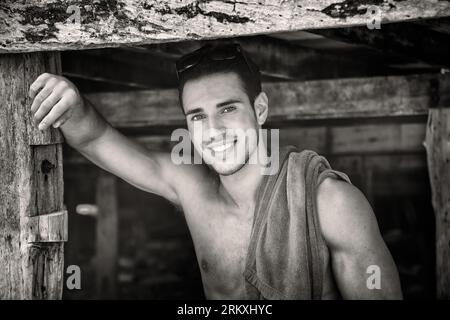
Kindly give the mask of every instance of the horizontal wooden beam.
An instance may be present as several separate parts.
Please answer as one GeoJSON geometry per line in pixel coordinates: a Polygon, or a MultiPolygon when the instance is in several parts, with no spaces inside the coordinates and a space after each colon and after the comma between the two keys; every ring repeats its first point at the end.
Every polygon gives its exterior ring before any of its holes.
{"type": "MultiPolygon", "coordinates": [[[[446,81],[441,82],[438,75],[414,75],[412,76],[401,76],[345,79],[298,82],[268,83],[263,83],[263,89],[269,97],[269,116],[268,123],[316,119],[330,119],[425,115],[430,107],[437,106],[439,99],[448,101],[450,94],[450,84],[446,81]]],[[[185,126],[185,119],[179,104],[177,90],[160,90],[87,94],[86,96],[107,120],[116,127],[185,126]]]]}
{"type": "Polygon", "coordinates": [[[421,123],[402,123],[400,124],[390,124],[378,125],[374,124],[366,125],[342,126],[337,126],[332,128],[330,134],[330,153],[335,154],[349,154],[389,152],[417,152],[424,151],[422,144],[425,137],[425,125],[421,123]]]}
{"type": "Polygon", "coordinates": [[[309,29],[365,25],[374,19],[368,8],[375,5],[383,22],[389,22],[450,16],[450,5],[449,1],[415,0],[394,1],[378,0],[319,0],[315,1],[303,0],[289,0],[285,1],[273,0],[247,2],[223,0],[182,0],[143,1],[129,0],[118,1],[104,0],[64,0],[48,2],[37,0],[23,1],[5,0],[0,5],[0,49],[4,52],[14,52],[83,49],[97,47],[109,47],[138,44],[231,37],[242,35],[258,34],[309,29]]]}
{"type": "Polygon", "coordinates": [[[443,26],[449,23],[450,18],[435,19],[431,28],[425,25],[410,23],[397,23],[384,25],[379,29],[370,30],[366,27],[353,27],[329,29],[317,30],[312,30],[312,32],[319,34],[328,38],[354,44],[364,45],[378,50],[385,54],[390,54],[401,55],[410,58],[415,58],[431,65],[450,67],[450,34],[435,31],[440,20],[443,26]]]}
{"type": "MultiPolygon", "coordinates": [[[[393,123],[340,125],[281,127],[279,133],[280,145],[293,145],[300,149],[311,149],[321,154],[332,155],[341,159],[364,155],[371,157],[377,154],[380,158],[399,155],[394,162],[374,161],[369,164],[377,171],[389,171],[393,168],[407,170],[421,167],[426,168],[423,142],[425,137],[426,124],[424,118],[424,122],[402,123],[397,124],[393,123]],[[419,153],[423,158],[420,162],[411,160],[419,153]]],[[[171,133],[163,134],[149,134],[129,137],[150,150],[170,152],[179,141],[171,141],[171,133]]],[[[64,165],[76,165],[87,164],[88,160],[72,148],[66,146],[64,153],[64,165]]]]}

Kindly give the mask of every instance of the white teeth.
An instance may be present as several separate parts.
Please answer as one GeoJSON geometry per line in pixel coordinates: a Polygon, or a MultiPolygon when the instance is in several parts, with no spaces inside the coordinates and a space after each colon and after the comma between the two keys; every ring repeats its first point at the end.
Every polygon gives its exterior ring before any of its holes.
{"type": "Polygon", "coordinates": [[[211,145],[210,148],[211,149],[215,152],[222,152],[228,149],[233,146],[234,142],[229,142],[225,144],[221,144],[213,147],[211,145]]]}

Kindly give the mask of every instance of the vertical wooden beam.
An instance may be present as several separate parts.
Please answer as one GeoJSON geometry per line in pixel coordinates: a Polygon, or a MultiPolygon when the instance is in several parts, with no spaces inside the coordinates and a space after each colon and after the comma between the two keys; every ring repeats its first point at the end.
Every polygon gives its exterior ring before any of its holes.
{"type": "Polygon", "coordinates": [[[96,203],[98,207],[96,238],[96,256],[95,260],[97,273],[97,294],[98,298],[107,299],[111,299],[116,298],[117,261],[118,245],[118,207],[117,202],[116,177],[102,170],[98,177],[96,189],[96,203]]]}
{"type": "MultiPolygon", "coordinates": [[[[426,136],[424,145],[426,149],[432,195],[432,204],[435,212],[436,230],[436,261],[437,283],[437,297],[440,299],[450,299],[450,105],[445,105],[449,101],[441,101],[439,108],[430,109],[428,119],[426,136]]],[[[440,86],[442,91],[442,87],[443,82],[441,81],[440,86]]]]}
{"type": "Polygon", "coordinates": [[[28,94],[29,85],[43,72],[60,73],[60,53],[31,53],[33,54],[0,55],[0,207],[0,299],[61,299],[63,280],[63,241],[67,240],[67,213],[63,208],[62,146],[63,138],[59,130],[51,129],[41,132],[32,124],[30,108],[31,104],[28,94]]]}

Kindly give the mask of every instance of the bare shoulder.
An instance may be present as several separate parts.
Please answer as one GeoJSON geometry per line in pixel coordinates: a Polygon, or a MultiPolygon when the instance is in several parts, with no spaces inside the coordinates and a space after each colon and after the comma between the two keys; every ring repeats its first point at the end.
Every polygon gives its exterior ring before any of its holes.
{"type": "Polygon", "coordinates": [[[177,202],[173,201],[176,205],[181,206],[184,199],[190,199],[194,195],[199,193],[208,188],[205,186],[212,184],[214,179],[213,178],[210,171],[206,165],[202,164],[177,164],[172,161],[170,153],[158,153],[156,156],[162,176],[168,181],[177,195],[177,202]]]}
{"type": "Polygon", "coordinates": [[[369,238],[379,238],[379,230],[375,215],[369,203],[363,193],[355,186],[342,180],[328,177],[318,186],[317,193],[317,208],[320,226],[324,237],[329,246],[336,247],[347,246],[352,243],[365,243],[369,238]]]}

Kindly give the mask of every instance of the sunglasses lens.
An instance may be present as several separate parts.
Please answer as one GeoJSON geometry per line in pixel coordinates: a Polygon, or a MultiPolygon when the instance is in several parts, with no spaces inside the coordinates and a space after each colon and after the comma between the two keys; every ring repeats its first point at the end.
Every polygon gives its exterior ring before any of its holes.
{"type": "Polygon", "coordinates": [[[207,45],[203,47],[180,58],[176,63],[176,68],[178,73],[180,73],[200,63],[201,60],[204,56],[206,52],[210,50],[211,46],[207,45]]]}
{"type": "Polygon", "coordinates": [[[194,66],[200,62],[201,56],[202,55],[190,55],[192,56],[188,56],[184,57],[178,61],[177,60],[176,66],[177,70],[179,73],[184,71],[194,66]]]}
{"type": "Polygon", "coordinates": [[[229,60],[237,58],[240,55],[242,55],[239,45],[233,44],[235,45],[230,45],[218,47],[214,48],[208,45],[183,57],[176,62],[176,70],[178,75],[183,72],[199,64],[203,58],[207,58],[211,60],[218,61],[229,60]]]}
{"type": "Polygon", "coordinates": [[[210,58],[213,60],[228,60],[235,59],[240,51],[237,50],[237,46],[233,45],[234,46],[224,46],[212,51],[210,54],[210,58]]]}

